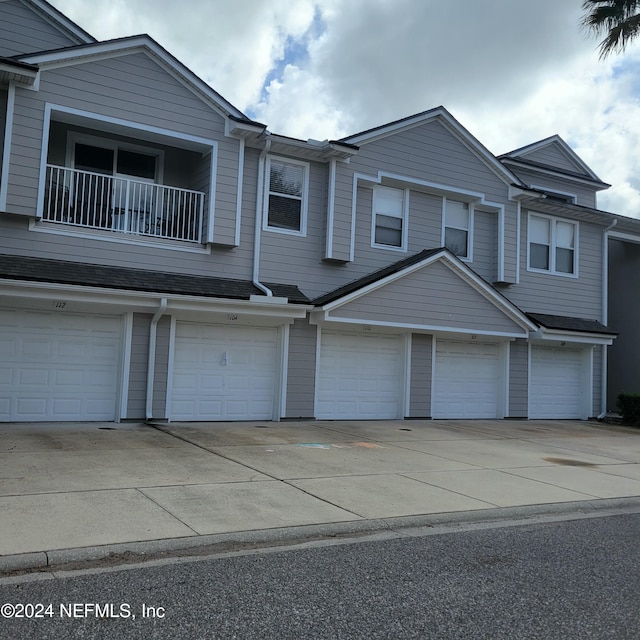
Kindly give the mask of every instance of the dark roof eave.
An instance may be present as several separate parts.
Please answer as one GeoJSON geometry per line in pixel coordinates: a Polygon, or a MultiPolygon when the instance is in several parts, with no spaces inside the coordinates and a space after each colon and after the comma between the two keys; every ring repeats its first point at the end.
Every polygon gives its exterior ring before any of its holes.
{"type": "Polygon", "coordinates": [[[547,329],[559,331],[569,331],[577,333],[590,334],[600,334],[610,336],[618,336],[617,332],[613,331],[598,321],[584,318],[554,315],[550,314],[526,313],[527,317],[540,326],[547,329]]]}
{"type": "Polygon", "coordinates": [[[498,160],[503,164],[510,164],[524,168],[537,169],[557,173],[570,178],[573,178],[588,182],[598,186],[603,189],[611,187],[610,184],[586,174],[570,171],[550,165],[511,157],[507,155],[498,156],[498,160]]]}
{"type": "Polygon", "coordinates": [[[315,306],[322,306],[339,299],[356,291],[404,269],[420,262],[439,253],[445,253],[449,250],[445,248],[438,248],[434,249],[427,249],[367,275],[350,282],[334,290],[316,298],[311,302],[315,306]]]}
{"type": "MultiPolygon", "coordinates": [[[[95,287],[105,289],[174,295],[243,300],[249,300],[251,296],[261,296],[265,295],[251,281],[188,275],[146,270],[19,256],[0,255],[0,278],[11,280],[95,287]]],[[[309,304],[309,299],[294,285],[275,283],[264,283],[272,291],[274,296],[287,298],[290,304],[309,304]]]]}

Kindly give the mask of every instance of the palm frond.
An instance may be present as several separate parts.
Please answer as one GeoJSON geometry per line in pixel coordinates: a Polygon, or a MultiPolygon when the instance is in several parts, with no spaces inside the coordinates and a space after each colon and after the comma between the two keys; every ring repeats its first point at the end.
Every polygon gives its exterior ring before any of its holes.
{"type": "Polygon", "coordinates": [[[640,0],[583,0],[582,7],[586,12],[581,22],[582,27],[587,30],[599,34],[608,33],[599,46],[601,60],[612,53],[623,51],[629,42],[640,34],[640,0]]]}

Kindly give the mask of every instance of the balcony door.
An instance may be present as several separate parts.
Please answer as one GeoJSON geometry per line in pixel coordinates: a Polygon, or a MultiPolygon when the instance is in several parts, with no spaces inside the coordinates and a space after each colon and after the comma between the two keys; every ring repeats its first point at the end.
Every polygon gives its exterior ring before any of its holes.
{"type": "Polygon", "coordinates": [[[115,230],[137,232],[145,232],[155,217],[154,186],[158,172],[158,156],[114,145],[101,146],[79,142],[75,142],[73,160],[75,170],[88,173],[82,175],[80,192],[85,221],[90,226],[109,227],[115,230]],[[105,224],[107,216],[109,223],[105,224]]]}

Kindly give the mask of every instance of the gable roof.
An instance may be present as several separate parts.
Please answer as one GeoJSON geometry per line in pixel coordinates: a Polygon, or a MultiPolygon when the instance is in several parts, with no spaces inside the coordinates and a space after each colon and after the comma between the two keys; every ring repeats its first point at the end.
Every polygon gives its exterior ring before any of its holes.
{"type": "Polygon", "coordinates": [[[541,170],[548,173],[555,173],[584,180],[595,183],[603,188],[611,186],[602,181],[595,173],[558,134],[527,145],[498,156],[498,160],[504,164],[514,166],[521,166],[541,170]],[[559,166],[544,163],[529,157],[531,154],[544,150],[554,150],[562,155],[570,166],[574,167],[574,170],[559,166]]]}
{"type": "Polygon", "coordinates": [[[367,292],[399,279],[437,261],[444,263],[481,295],[522,327],[531,330],[536,330],[536,325],[519,308],[477,274],[446,248],[437,248],[422,251],[342,286],[313,300],[312,304],[317,307],[321,307],[326,311],[333,309],[367,292]]]}
{"type": "Polygon", "coordinates": [[[73,40],[79,43],[89,43],[98,41],[94,37],[50,4],[44,0],[19,0],[25,5],[29,7],[44,18],[55,27],[73,40]]]}
{"type": "Polygon", "coordinates": [[[196,95],[223,115],[239,124],[252,124],[264,131],[265,125],[253,121],[241,111],[213,89],[204,81],[147,34],[141,34],[99,42],[95,42],[12,57],[16,60],[38,66],[42,69],[63,67],[82,63],[95,59],[101,59],[142,52],[154,59],[157,63],[181,82],[196,95]]]}
{"type": "MultiPolygon", "coordinates": [[[[52,283],[154,293],[231,299],[248,300],[254,295],[267,297],[251,281],[223,278],[187,275],[130,268],[116,267],[39,258],[18,256],[0,255],[0,278],[23,281],[52,283]]],[[[310,300],[294,285],[271,283],[263,283],[273,292],[274,296],[287,298],[290,303],[299,304],[307,304],[310,300]]]]}
{"type": "Polygon", "coordinates": [[[442,105],[438,107],[425,111],[342,138],[342,142],[361,146],[397,133],[417,127],[431,121],[437,121],[463,144],[491,170],[507,184],[523,185],[520,179],[507,167],[503,164],[447,111],[442,105]]]}

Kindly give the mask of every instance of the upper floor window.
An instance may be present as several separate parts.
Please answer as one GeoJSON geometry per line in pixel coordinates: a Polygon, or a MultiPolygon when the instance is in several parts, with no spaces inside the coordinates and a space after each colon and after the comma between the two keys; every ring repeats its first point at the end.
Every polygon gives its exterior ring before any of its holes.
{"type": "Polygon", "coordinates": [[[472,248],[471,237],[472,233],[472,214],[471,209],[468,203],[447,199],[444,202],[443,241],[444,246],[461,259],[471,260],[472,248]]]}
{"type": "Polygon", "coordinates": [[[406,250],[406,235],[407,199],[405,190],[395,188],[376,186],[373,191],[372,240],[373,246],[406,250]]]}
{"type": "Polygon", "coordinates": [[[306,231],[307,197],[308,191],[308,164],[289,159],[269,158],[267,172],[269,177],[268,190],[266,200],[265,228],[283,232],[304,235],[306,231]]]}
{"type": "Polygon", "coordinates": [[[577,271],[577,243],[578,227],[577,223],[546,216],[530,214],[529,218],[528,233],[528,265],[530,269],[565,275],[575,275],[577,271]]]}

